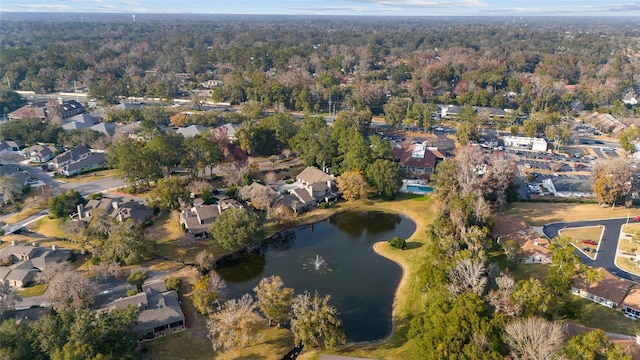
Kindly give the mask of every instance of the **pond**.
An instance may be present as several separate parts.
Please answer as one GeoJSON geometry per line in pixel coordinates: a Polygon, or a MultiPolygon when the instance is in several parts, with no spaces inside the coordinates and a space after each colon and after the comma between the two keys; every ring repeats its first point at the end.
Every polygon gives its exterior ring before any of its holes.
{"type": "Polygon", "coordinates": [[[244,254],[237,259],[222,265],[217,270],[228,283],[223,295],[229,298],[238,297],[251,292],[262,278],[274,275],[280,276],[287,287],[295,288],[296,295],[307,290],[312,293],[317,290],[320,295],[332,295],[330,303],[338,309],[348,341],[369,341],[381,339],[389,335],[392,329],[391,316],[393,301],[402,273],[400,266],[374,252],[372,244],[396,236],[407,239],[414,233],[416,226],[409,218],[396,214],[373,211],[354,211],[337,214],[325,221],[297,228],[284,233],[256,252],[244,254]]]}

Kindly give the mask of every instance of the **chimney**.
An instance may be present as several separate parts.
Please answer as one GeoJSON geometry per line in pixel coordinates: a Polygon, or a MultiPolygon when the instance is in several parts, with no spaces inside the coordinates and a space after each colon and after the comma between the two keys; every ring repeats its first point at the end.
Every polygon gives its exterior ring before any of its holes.
{"type": "Polygon", "coordinates": [[[52,250],[54,251],[58,250],[58,246],[55,244],[52,245],[52,250]]]}
{"type": "Polygon", "coordinates": [[[32,246],[34,247],[38,247],[39,245],[39,243],[37,242],[32,242],[32,246]]]}
{"type": "Polygon", "coordinates": [[[12,240],[11,243],[13,246],[17,246],[17,241],[16,240],[12,240]]]}
{"type": "Polygon", "coordinates": [[[84,206],[83,204],[79,204],[77,205],[78,219],[82,220],[81,219],[83,218],[84,214],[84,206]]]}

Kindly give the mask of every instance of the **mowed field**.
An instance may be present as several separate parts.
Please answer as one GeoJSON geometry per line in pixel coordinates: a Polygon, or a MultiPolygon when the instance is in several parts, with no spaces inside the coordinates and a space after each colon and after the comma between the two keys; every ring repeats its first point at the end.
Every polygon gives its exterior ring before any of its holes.
{"type": "Polygon", "coordinates": [[[521,216],[530,226],[540,226],[555,222],[568,222],[584,220],[590,220],[612,218],[620,218],[630,216],[640,215],[640,209],[636,208],[632,208],[616,207],[612,209],[611,207],[602,207],[596,204],[579,204],[557,203],[533,202],[519,202],[509,205],[506,209],[504,213],[521,216]]]}

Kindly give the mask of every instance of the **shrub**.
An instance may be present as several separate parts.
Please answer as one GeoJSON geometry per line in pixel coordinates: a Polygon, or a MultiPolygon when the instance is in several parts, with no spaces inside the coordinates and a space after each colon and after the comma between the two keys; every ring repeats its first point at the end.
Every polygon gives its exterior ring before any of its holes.
{"type": "Polygon", "coordinates": [[[406,246],[406,242],[404,239],[397,237],[393,237],[393,238],[389,240],[389,245],[393,248],[400,249],[404,249],[406,246]]]}
{"type": "Polygon", "coordinates": [[[329,207],[329,203],[327,202],[322,202],[318,204],[318,208],[321,209],[325,209],[329,207]]]}
{"type": "Polygon", "coordinates": [[[137,289],[131,289],[127,290],[127,296],[133,296],[137,294],[137,289]]]}
{"type": "Polygon", "coordinates": [[[181,278],[174,277],[170,277],[165,280],[165,283],[167,290],[172,290],[179,291],[179,290],[181,283],[181,278]]]}

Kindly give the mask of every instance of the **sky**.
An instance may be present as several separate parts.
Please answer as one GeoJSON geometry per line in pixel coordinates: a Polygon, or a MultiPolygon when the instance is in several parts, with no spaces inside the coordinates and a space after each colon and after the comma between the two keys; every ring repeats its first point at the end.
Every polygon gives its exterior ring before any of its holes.
{"type": "Polygon", "coordinates": [[[134,14],[155,13],[241,14],[323,15],[405,16],[640,16],[640,2],[631,0],[442,0],[243,0],[237,1],[227,0],[42,0],[0,0],[0,12],[117,12],[134,14]]]}

